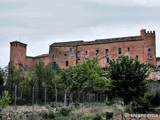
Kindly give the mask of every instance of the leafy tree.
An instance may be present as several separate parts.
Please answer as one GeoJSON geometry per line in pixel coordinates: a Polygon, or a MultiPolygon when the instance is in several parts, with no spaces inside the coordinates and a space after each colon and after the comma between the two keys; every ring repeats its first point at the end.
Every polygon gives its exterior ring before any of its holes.
{"type": "Polygon", "coordinates": [[[124,99],[124,103],[127,104],[135,98],[139,97],[140,96],[144,96],[144,95],[147,91],[147,83],[145,79],[150,75],[148,74],[150,74],[148,65],[141,63],[133,58],[126,56],[122,56],[121,58],[115,61],[114,60],[110,61],[110,65],[108,69],[108,74],[112,81],[112,95],[116,95],[124,99]]]}
{"type": "Polygon", "coordinates": [[[52,88],[54,86],[55,82],[55,73],[53,68],[49,65],[45,67],[45,81],[44,86],[48,88],[52,88]]]}
{"type": "Polygon", "coordinates": [[[4,82],[4,80],[3,75],[4,77],[3,69],[0,68],[0,97],[2,94],[4,82]]]}
{"type": "Polygon", "coordinates": [[[61,79],[61,83],[65,84],[66,89],[70,90],[71,91],[85,91],[94,92],[103,93],[107,91],[110,85],[110,80],[106,78],[105,73],[106,72],[102,69],[100,67],[98,64],[98,60],[95,58],[91,59],[88,59],[79,64],[76,65],[78,66],[71,67],[70,65],[69,69],[65,70],[62,70],[60,74],[61,79]]]}
{"type": "Polygon", "coordinates": [[[8,106],[8,105],[11,101],[10,102],[10,97],[7,91],[4,91],[4,95],[0,98],[0,107],[2,107],[2,109],[8,106]]]}
{"type": "Polygon", "coordinates": [[[149,109],[151,105],[151,101],[152,95],[150,92],[146,92],[143,96],[139,96],[133,100],[133,104],[132,102],[131,106],[134,113],[140,112],[138,113],[145,113],[149,112],[149,109]]]}
{"type": "Polygon", "coordinates": [[[6,83],[6,87],[8,88],[9,93],[11,96],[12,99],[14,95],[13,96],[15,85],[17,85],[17,87],[22,79],[22,76],[20,71],[16,69],[14,65],[13,64],[9,64],[8,69],[8,78],[6,83]]]}
{"type": "Polygon", "coordinates": [[[42,100],[43,98],[42,94],[44,86],[46,88],[52,88],[54,83],[54,71],[51,66],[45,66],[44,62],[40,62],[39,64],[35,65],[35,67],[33,73],[34,77],[36,81],[37,85],[34,85],[38,87],[38,96],[39,100],[42,100]]]}
{"type": "Polygon", "coordinates": [[[45,74],[44,76],[45,72],[45,69],[44,62],[40,62],[40,63],[35,65],[34,71],[35,79],[37,84],[38,90],[38,99],[40,103],[40,99],[41,101],[43,99],[42,92],[43,94],[43,89],[42,89],[44,81],[45,81],[45,74]]]}

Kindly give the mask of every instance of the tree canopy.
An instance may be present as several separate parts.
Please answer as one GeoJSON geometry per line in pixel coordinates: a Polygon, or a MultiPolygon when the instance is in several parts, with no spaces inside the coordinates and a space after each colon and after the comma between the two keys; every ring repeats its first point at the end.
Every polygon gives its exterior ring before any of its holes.
{"type": "Polygon", "coordinates": [[[4,75],[3,70],[4,69],[0,68],[0,97],[2,94],[4,81],[4,76],[3,78],[4,75]]]}
{"type": "Polygon", "coordinates": [[[145,79],[149,76],[149,66],[144,64],[145,63],[141,63],[137,60],[133,58],[126,56],[122,56],[121,58],[115,61],[114,60],[110,61],[110,65],[108,69],[108,74],[112,81],[112,95],[116,95],[124,99],[124,103],[127,104],[132,100],[137,97],[139,96],[143,96],[147,90],[147,83],[145,79]]]}
{"type": "Polygon", "coordinates": [[[65,84],[66,88],[67,89],[71,91],[77,90],[80,91],[86,91],[102,93],[106,92],[109,88],[110,84],[110,80],[106,78],[105,73],[106,72],[102,69],[100,67],[98,64],[98,60],[95,58],[91,59],[88,59],[80,63],[73,67],[71,66],[66,70],[62,70],[59,76],[61,78],[60,81],[61,83],[65,84]]]}

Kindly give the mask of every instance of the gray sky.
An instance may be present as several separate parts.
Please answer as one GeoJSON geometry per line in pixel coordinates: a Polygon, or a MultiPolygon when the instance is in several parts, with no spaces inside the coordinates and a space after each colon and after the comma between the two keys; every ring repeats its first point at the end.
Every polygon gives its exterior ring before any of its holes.
{"type": "Polygon", "coordinates": [[[19,40],[24,43],[28,44],[27,51],[27,56],[34,56],[42,54],[48,53],[49,49],[49,45],[55,42],[69,41],[78,40],[85,40],[85,41],[98,39],[103,38],[108,38],[129,36],[138,35],[140,34],[140,29],[155,30],[157,39],[156,40],[157,43],[156,48],[157,56],[160,56],[160,47],[157,45],[160,45],[160,15],[158,14],[160,10],[160,0],[96,0],[0,0],[0,67],[4,67],[8,64],[9,60],[10,46],[9,42],[16,40],[19,40]]]}

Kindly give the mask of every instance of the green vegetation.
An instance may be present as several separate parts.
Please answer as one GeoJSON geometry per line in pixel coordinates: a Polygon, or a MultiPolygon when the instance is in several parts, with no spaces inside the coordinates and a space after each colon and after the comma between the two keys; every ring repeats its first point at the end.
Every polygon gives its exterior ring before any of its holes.
{"type": "Polygon", "coordinates": [[[23,104],[31,105],[33,102],[42,105],[47,101],[47,103],[52,102],[51,105],[55,108],[62,107],[57,113],[50,111],[46,113],[36,113],[35,116],[38,114],[41,118],[38,119],[50,119],[54,118],[64,120],[68,118],[73,120],[78,118],[83,120],[87,119],[96,120],[101,120],[104,115],[106,108],[111,109],[114,114],[119,114],[124,112],[126,110],[122,109],[113,108],[114,105],[110,99],[108,100],[109,102],[104,106],[96,107],[94,106],[90,107],[94,103],[102,102],[105,103],[106,97],[106,93],[110,98],[119,97],[123,99],[124,104],[130,106],[126,109],[128,112],[145,113],[149,112],[152,104],[156,106],[159,98],[159,94],[153,97],[150,91],[147,86],[147,82],[146,79],[150,73],[150,67],[130,57],[124,56],[115,61],[111,60],[107,69],[108,70],[103,70],[98,63],[98,58],[88,59],[80,63],[75,66],[71,66],[66,70],[61,69],[57,72],[51,64],[47,66],[42,62],[34,66],[33,70],[25,72],[18,70],[11,63],[8,67],[8,72],[6,73],[0,68],[0,89],[9,91],[4,93],[5,96],[1,97],[0,103],[4,107],[10,103],[10,96],[12,104],[14,103],[15,96],[15,84],[17,87],[17,92],[16,103],[19,105],[25,105],[23,104]],[[57,102],[65,103],[67,101],[69,107],[73,105],[72,108],[62,108],[63,105],[59,105],[57,102]],[[4,75],[8,76],[5,86],[4,84],[4,75]],[[85,108],[81,107],[82,102],[85,108]],[[32,100],[34,94],[34,102],[32,100]],[[87,108],[87,104],[89,107],[91,108],[87,108]]]}
{"type": "Polygon", "coordinates": [[[109,79],[105,76],[105,71],[101,69],[99,65],[98,64],[98,60],[95,58],[91,59],[88,59],[74,67],[71,67],[70,65],[69,69],[65,70],[61,70],[60,74],[59,75],[59,83],[64,84],[62,85],[66,87],[64,88],[70,91],[86,91],[91,92],[104,93],[109,90],[109,88],[111,84],[110,79],[109,79]]]}
{"type": "Polygon", "coordinates": [[[134,100],[135,100],[140,97],[144,96],[147,91],[148,93],[147,83],[146,79],[149,75],[150,74],[149,70],[149,66],[139,62],[139,61],[136,60],[127,56],[122,56],[121,58],[115,61],[111,61],[110,64],[108,71],[108,74],[112,81],[112,89],[111,94],[114,96],[118,96],[124,99],[124,104],[127,104],[134,100]]]}
{"type": "Polygon", "coordinates": [[[7,107],[11,101],[10,102],[10,97],[7,91],[4,91],[4,95],[0,98],[0,106],[2,109],[7,107]]]}
{"type": "Polygon", "coordinates": [[[2,95],[3,89],[4,80],[3,75],[4,73],[2,68],[0,68],[0,97],[2,95]]]}

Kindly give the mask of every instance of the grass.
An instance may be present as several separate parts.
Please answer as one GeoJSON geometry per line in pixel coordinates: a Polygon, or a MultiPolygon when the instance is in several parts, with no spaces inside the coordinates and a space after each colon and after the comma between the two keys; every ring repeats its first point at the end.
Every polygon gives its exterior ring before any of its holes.
{"type": "Polygon", "coordinates": [[[113,112],[115,114],[122,113],[124,111],[124,107],[119,105],[107,105],[104,103],[97,103],[95,104],[89,104],[83,105],[85,104],[81,104],[77,107],[73,106],[65,107],[67,108],[61,107],[57,107],[58,109],[58,111],[55,111],[56,108],[51,107],[50,105],[44,106],[35,106],[35,110],[31,117],[29,114],[28,118],[26,115],[24,111],[26,110],[31,110],[31,106],[19,106],[17,107],[18,109],[23,111],[20,115],[17,115],[16,120],[28,120],[32,117],[33,118],[36,120],[41,120],[41,119],[45,120],[49,119],[50,120],[102,120],[102,118],[105,118],[105,113],[108,112],[113,112]],[[20,118],[22,119],[19,119],[20,118]]]}

